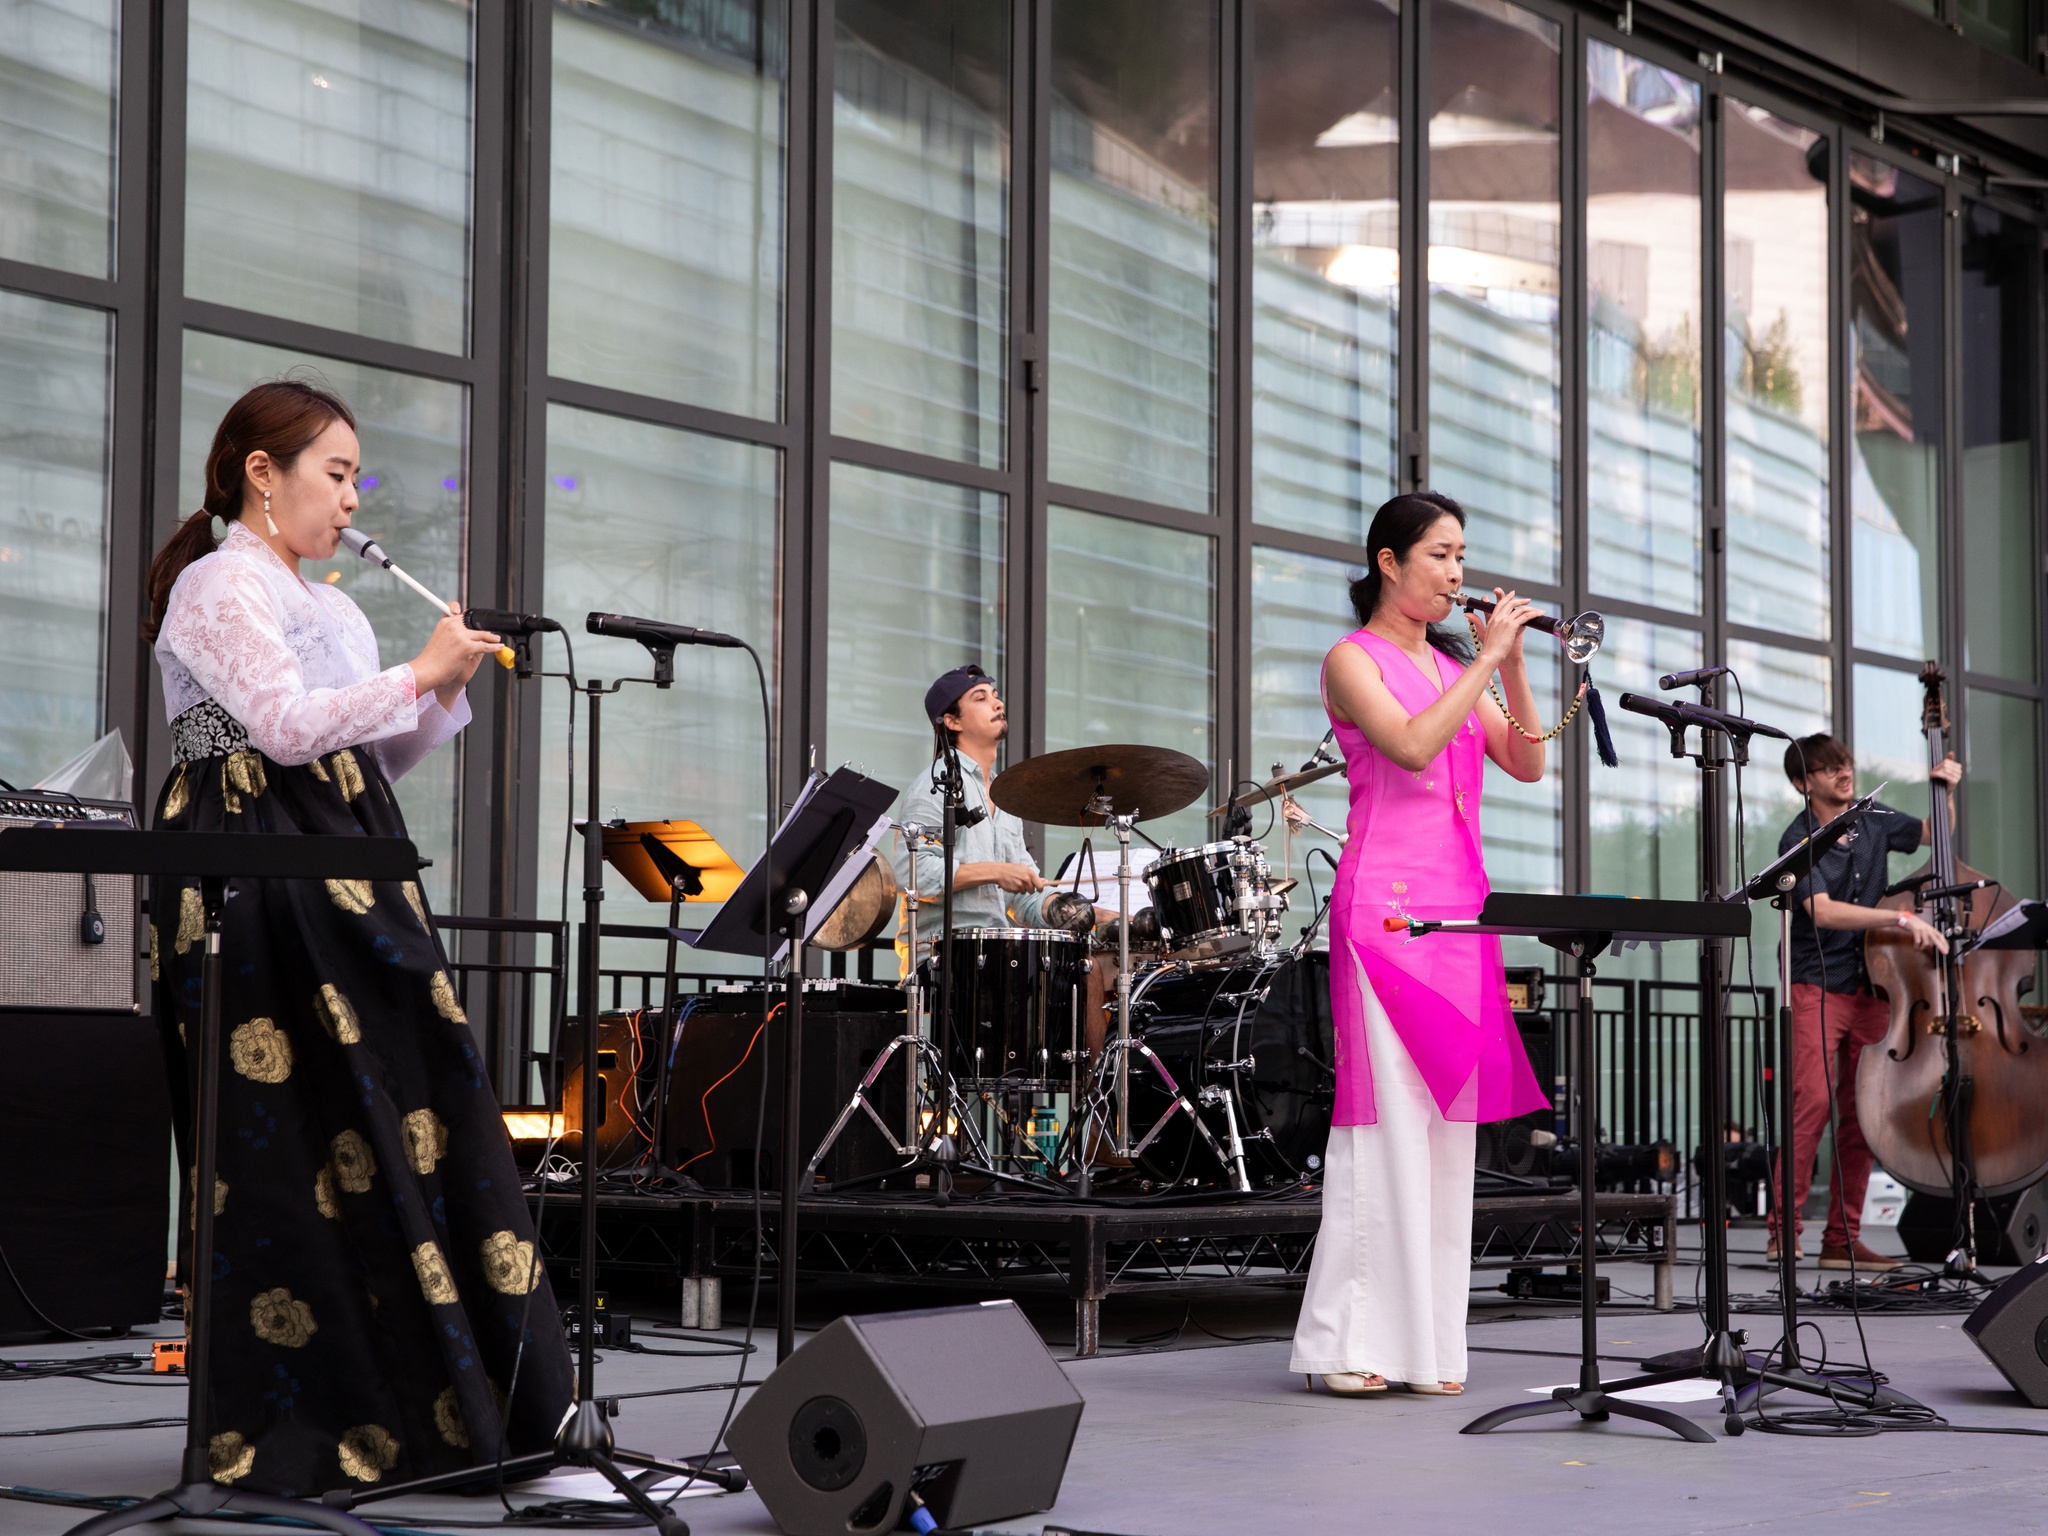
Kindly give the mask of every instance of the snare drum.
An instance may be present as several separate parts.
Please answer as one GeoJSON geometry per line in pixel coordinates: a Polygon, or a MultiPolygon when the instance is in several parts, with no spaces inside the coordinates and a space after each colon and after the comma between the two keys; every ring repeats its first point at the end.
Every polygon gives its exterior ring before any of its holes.
{"type": "Polygon", "coordinates": [[[1249,842],[1225,841],[1190,849],[1166,849],[1144,875],[1167,951],[1177,957],[1207,959],[1246,950],[1278,938],[1279,923],[1270,892],[1271,882],[1262,847],[1249,842]]]}
{"type": "Polygon", "coordinates": [[[961,1087],[971,1090],[1008,1089],[1050,1092],[1067,1087],[1087,964],[1087,941],[1065,930],[1006,928],[956,929],[950,941],[953,1055],[949,1065],[961,1087]]]}

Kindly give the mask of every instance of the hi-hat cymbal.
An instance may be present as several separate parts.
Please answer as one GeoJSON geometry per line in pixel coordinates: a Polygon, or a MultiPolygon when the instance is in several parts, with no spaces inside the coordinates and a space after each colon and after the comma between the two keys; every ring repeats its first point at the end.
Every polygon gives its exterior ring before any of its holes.
{"type": "Polygon", "coordinates": [[[1094,807],[1099,792],[1107,798],[1111,813],[1149,820],[1168,815],[1195,802],[1210,785],[1210,772],[1193,757],[1173,749],[1129,743],[1078,748],[1044,755],[1015,764],[999,775],[989,789],[995,805],[1025,820],[1048,825],[1088,827],[1102,825],[1102,816],[1094,807]]]}
{"type": "Polygon", "coordinates": [[[857,949],[882,935],[895,912],[899,889],[889,862],[876,852],[867,868],[856,877],[843,899],[808,942],[814,947],[830,951],[848,951],[857,949]]]}
{"type": "Polygon", "coordinates": [[[1225,815],[1236,805],[1250,807],[1291,793],[1295,790],[1344,771],[1346,765],[1340,760],[1272,779],[1254,789],[1212,808],[1207,814],[1211,816],[1225,815]]]}

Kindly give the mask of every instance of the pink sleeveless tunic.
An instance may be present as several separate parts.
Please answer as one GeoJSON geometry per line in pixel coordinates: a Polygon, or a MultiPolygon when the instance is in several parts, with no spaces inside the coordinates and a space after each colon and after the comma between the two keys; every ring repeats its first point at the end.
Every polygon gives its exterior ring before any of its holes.
{"type": "MultiPolygon", "coordinates": [[[[1339,862],[1330,914],[1331,993],[1335,1035],[1336,1086],[1333,1125],[1375,1124],[1377,1117],[1356,965],[1360,965],[1445,1120],[1488,1122],[1546,1107],[1508,1006],[1498,937],[1440,933],[1414,938],[1384,930],[1388,915],[1464,919],[1475,916],[1489,891],[1480,842],[1479,806],[1485,766],[1485,730],[1475,710],[1437,758],[1420,773],[1402,769],[1371,745],[1357,726],[1332,718],[1350,786],[1349,839],[1339,862]]],[[[1431,705],[1463,672],[1456,660],[1432,650],[1437,676],[1429,679],[1404,652],[1362,628],[1345,638],[1373,658],[1393,696],[1412,717],[1431,705]]]]}

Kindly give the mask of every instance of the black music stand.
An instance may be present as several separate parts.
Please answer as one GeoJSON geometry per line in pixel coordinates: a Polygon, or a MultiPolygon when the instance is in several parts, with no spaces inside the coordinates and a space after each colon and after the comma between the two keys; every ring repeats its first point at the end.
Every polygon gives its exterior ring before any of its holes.
{"type": "Polygon", "coordinates": [[[885,830],[897,791],[844,766],[822,782],[814,775],[763,853],[720,910],[700,932],[675,931],[696,949],[757,956],[770,936],[766,923],[771,911],[784,942],[786,988],[785,1070],[779,1216],[777,1238],[778,1364],[795,1348],[795,1290],[799,1181],[802,1168],[800,1109],[805,950],[808,939],[834,912],[868,862],[851,856],[871,849],[885,830]]]}
{"type": "Polygon", "coordinates": [[[1478,917],[1471,920],[1386,920],[1390,930],[1405,926],[1412,936],[1436,931],[1533,937],[1575,959],[1578,984],[1573,1081],[1579,1093],[1578,1153],[1581,1228],[1579,1255],[1581,1353],[1579,1386],[1556,1389],[1550,1399],[1493,1409],[1463,1427],[1461,1433],[1480,1434],[1520,1418],[1570,1412],[1585,1422],[1601,1422],[1614,1413],[1664,1427],[1688,1441],[1712,1444],[1713,1436],[1690,1419],[1663,1408],[1617,1397],[1625,1390],[1696,1377],[1694,1365],[1607,1382],[1600,1379],[1598,1343],[1596,1167],[1598,1091],[1592,997],[1595,958],[1617,939],[1654,941],[1731,939],[1749,931],[1747,910],[1719,903],[1639,900],[1615,897],[1555,896],[1495,892],[1488,897],[1478,917]]]}
{"type": "MultiPolygon", "coordinates": [[[[122,831],[120,836],[96,836],[84,829],[20,829],[0,833],[0,870],[198,878],[204,912],[197,1099],[194,1109],[195,1190],[212,1190],[217,1177],[217,1122],[219,1107],[222,912],[231,879],[349,879],[399,883],[416,879],[420,865],[414,844],[401,838],[122,831]]],[[[210,1517],[226,1511],[283,1518],[351,1536],[377,1536],[375,1528],[332,1505],[233,1488],[213,1481],[209,1462],[214,1208],[212,1198],[198,1198],[192,1253],[187,1361],[188,1397],[186,1441],[178,1485],[125,1508],[100,1514],[75,1526],[69,1536],[98,1536],[163,1520],[210,1517]]]]}

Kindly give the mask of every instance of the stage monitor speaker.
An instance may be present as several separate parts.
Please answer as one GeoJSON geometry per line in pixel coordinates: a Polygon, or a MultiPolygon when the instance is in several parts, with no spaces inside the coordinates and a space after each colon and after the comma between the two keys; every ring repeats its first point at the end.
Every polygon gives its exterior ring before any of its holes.
{"type": "MultiPolygon", "coordinates": [[[[0,871],[0,1010],[64,1011],[140,1013],[140,970],[136,938],[137,882],[134,877],[0,871]]],[[[89,800],[37,791],[0,790],[0,830],[68,821],[135,829],[135,812],[126,802],[89,800]]]]}
{"type": "MultiPolygon", "coordinates": [[[[1553,1099],[1553,1105],[1511,1119],[1481,1124],[1476,1132],[1475,1167],[1520,1178],[1547,1179],[1550,1173],[1562,1106],[1566,1101],[1567,1084],[1556,1072],[1556,1027],[1550,1014],[1532,1011],[1516,1011],[1513,1016],[1537,1081],[1553,1099]]],[[[1534,968],[1527,968],[1520,982],[1510,970],[1510,994],[1542,999],[1542,972],[1534,968]]]]}
{"type": "Polygon", "coordinates": [[[1964,1323],[1964,1329],[1978,1347],[2032,1406],[2048,1408],[2048,1259],[2039,1259],[2024,1266],[1993,1289],[1964,1323]]]}
{"type": "MultiPolygon", "coordinates": [[[[1979,1263],[2027,1265],[2048,1251],[2048,1179],[2026,1189],[1978,1199],[1974,1227],[1979,1263]]],[[[1919,1262],[1942,1263],[1954,1242],[1954,1202],[1946,1196],[1915,1191],[1909,1195],[1899,1219],[1898,1231],[1909,1258],[1919,1262]]]]}
{"type": "Polygon", "coordinates": [[[727,1444],[786,1536],[851,1536],[897,1529],[913,1488],[942,1528],[961,1528],[1048,1510],[1057,1498],[1084,1402],[1013,1301],[841,1318],[818,1333],[772,1373],[732,1421],[727,1444]]]}

